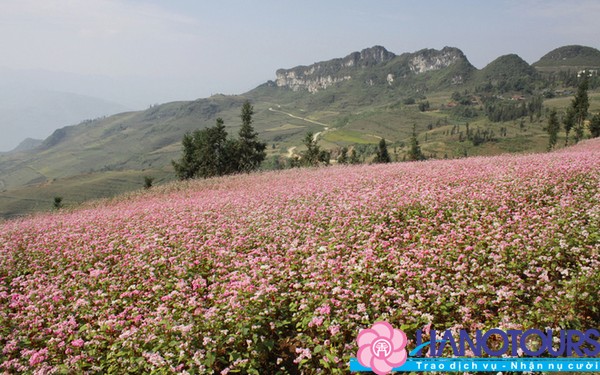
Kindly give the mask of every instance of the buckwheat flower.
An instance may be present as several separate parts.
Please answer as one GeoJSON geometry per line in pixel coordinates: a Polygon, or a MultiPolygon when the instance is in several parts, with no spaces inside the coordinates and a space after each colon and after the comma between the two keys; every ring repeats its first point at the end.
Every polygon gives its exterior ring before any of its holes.
{"type": "Polygon", "coordinates": [[[90,271],[90,276],[95,278],[96,277],[100,276],[101,274],[102,276],[103,271],[98,269],[94,269],[90,271]]]}
{"type": "Polygon", "coordinates": [[[30,366],[34,366],[44,361],[45,360],[48,353],[48,350],[45,348],[40,350],[33,353],[30,358],[29,362],[30,366]]]}
{"type": "Polygon", "coordinates": [[[340,332],[340,326],[337,324],[332,324],[328,329],[331,335],[333,336],[340,332]]]}
{"type": "Polygon", "coordinates": [[[324,318],[321,316],[315,316],[317,317],[313,317],[313,319],[309,322],[308,326],[311,327],[316,326],[320,326],[323,324],[324,318]]]}
{"type": "Polygon", "coordinates": [[[84,340],[82,339],[78,339],[71,342],[72,347],[73,346],[76,347],[82,347],[84,344],[84,340]]]}

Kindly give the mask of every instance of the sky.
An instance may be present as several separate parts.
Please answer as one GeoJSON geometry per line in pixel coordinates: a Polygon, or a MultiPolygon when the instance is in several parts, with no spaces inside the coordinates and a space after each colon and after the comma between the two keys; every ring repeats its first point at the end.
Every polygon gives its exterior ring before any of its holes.
{"type": "Polygon", "coordinates": [[[275,77],[275,70],[341,57],[374,45],[380,45],[397,54],[428,48],[459,47],[475,67],[481,68],[503,54],[516,53],[531,64],[554,48],[576,43],[600,49],[600,0],[505,0],[501,1],[353,0],[220,0],[216,1],[176,0],[0,0],[0,83],[11,80],[26,86],[92,96],[121,104],[132,109],[145,109],[148,105],[178,100],[192,100],[218,93],[241,94],[275,77]]]}

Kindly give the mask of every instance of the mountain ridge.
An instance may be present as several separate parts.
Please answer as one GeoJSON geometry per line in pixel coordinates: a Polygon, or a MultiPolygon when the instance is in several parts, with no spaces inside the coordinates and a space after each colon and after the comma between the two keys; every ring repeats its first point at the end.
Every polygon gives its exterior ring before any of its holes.
{"type": "Polygon", "coordinates": [[[567,45],[553,50],[541,57],[538,61],[533,63],[532,66],[539,68],[557,67],[558,66],[575,67],[600,68],[600,51],[594,48],[580,45],[567,45]]]}
{"type": "MultiPolygon", "coordinates": [[[[318,92],[338,83],[360,78],[365,68],[380,67],[385,70],[378,72],[377,82],[386,82],[390,85],[398,78],[405,78],[411,73],[417,75],[430,71],[441,70],[461,60],[465,62],[467,66],[473,67],[460,49],[452,47],[445,47],[441,50],[425,49],[412,53],[405,53],[398,55],[389,51],[384,47],[377,45],[358,52],[354,52],[343,58],[338,58],[314,63],[308,66],[302,65],[287,69],[277,69],[276,74],[276,79],[275,83],[277,87],[289,88],[293,91],[304,89],[312,93],[318,92]]],[[[374,82],[372,78],[366,82],[374,82]]]]}
{"type": "Polygon", "coordinates": [[[192,101],[171,102],[152,106],[144,111],[126,112],[57,129],[37,147],[0,154],[0,216],[13,215],[45,204],[53,197],[49,194],[72,195],[72,200],[81,201],[91,197],[82,191],[69,188],[67,180],[89,188],[87,181],[107,185],[98,193],[102,196],[133,189],[141,185],[142,176],[150,174],[167,179],[173,177],[170,161],[179,157],[181,152],[181,139],[184,133],[214,125],[216,118],[223,117],[229,135],[234,137],[239,127],[239,110],[244,100],[250,100],[255,108],[254,125],[263,140],[269,144],[268,155],[270,160],[301,152],[303,136],[309,131],[316,134],[322,147],[335,151],[343,146],[359,145],[366,156],[370,147],[384,137],[394,149],[395,160],[401,160],[415,125],[423,150],[433,157],[461,157],[467,154],[494,154],[546,148],[541,122],[519,128],[516,122],[495,125],[487,120],[480,100],[472,94],[490,82],[484,95],[500,98],[505,91],[522,101],[541,82],[536,70],[516,54],[501,56],[480,70],[474,67],[459,48],[426,49],[398,55],[380,46],[374,46],[344,57],[275,71],[281,82],[269,81],[241,95],[217,95],[192,101]],[[478,141],[487,139],[487,147],[477,147],[474,142],[465,144],[464,123],[469,121],[479,136],[478,141]],[[32,201],[31,205],[19,203],[28,199],[32,201]],[[9,213],[4,202],[12,205],[9,213]],[[37,197],[30,198],[33,190],[37,197]]]}

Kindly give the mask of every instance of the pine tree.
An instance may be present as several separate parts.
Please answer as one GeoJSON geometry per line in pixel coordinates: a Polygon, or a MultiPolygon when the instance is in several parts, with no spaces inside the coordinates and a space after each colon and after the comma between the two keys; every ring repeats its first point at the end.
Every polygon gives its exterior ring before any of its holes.
{"type": "Polygon", "coordinates": [[[375,163],[387,163],[391,162],[391,160],[387,147],[387,145],[384,138],[382,138],[379,143],[377,152],[375,157],[373,161],[375,163]]]}
{"type": "Polygon", "coordinates": [[[569,107],[565,116],[563,119],[563,123],[566,135],[565,144],[566,147],[568,143],[569,134],[574,125],[575,121],[575,112],[573,108],[569,107]]]}
{"type": "Polygon", "coordinates": [[[552,110],[549,116],[547,130],[549,135],[549,139],[548,150],[550,150],[554,148],[557,142],[558,138],[558,133],[560,129],[560,125],[557,116],[556,110],[552,110]]]}
{"type": "Polygon", "coordinates": [[[302,165],[307,166],[318,166],[321,153],[320,147],[318,145],[313,133],[309,131],[306,135],[303,141],[304,144],[307,149],[306,151],[302,153],[302,157],[301,161],[302,165]]]}
{"type": "Polygon", "coordinates": [[[416,128],[416,124],[413,125],[413,130],[410,142],[410,149],[408,155],[408,160],[413,161],[424,160],[425,158],[421,150],[419,143],[417,139],[416,128]]]}
{"type": "Polygon", "coordinates": [[[63,202],[62,204],[63,198],[59,196],[55,196],[54,198],[53,205],[54,209],[58,210],[62,208],[63,206],[63,202]]]}
{"type": "Polygon", "coordinates": [[[348,164],[348,148],[344,146],[342,148],[338,157],[337,160],[339,164],[348,164]]]}
{"type": "Polygon", "coordinates": [[[265,158],[266,143],[260,142],[258,139],[258,135],[254,130],[252,123],[253,122],[252,117],[255,112],[249,101],[245,101],[242,107],[241,113],[242,125],[238,134],[239,138],[237,143],[236,152],[237,165],[236,167],[237,171],[248,173],[257,169],[265,158]]]}
{"type": "Polygon", "coordinates": [[[351,151],[349,161],[349,163],[353,165],[360,164],[360,158],[359,158],[355,148],[354,147],[351,151]]]}
{"type": "Polygon", "coordinates": [[[592,138],[600,137],[600,113],[598,114],[593,116],[591,121],[589,125],[589,128],[592,138]]]}
{"type": "Polygon", "coordinates": [[[205,178],[233,173],[235,169],[234,157],[235,143],[227,139],[227,133],[222,119],[218,118],[214,127],[193,131],[195,132],[185,134],[182,141],[183,147],[183,155],[180,161],[171,161],[176,173],[181,180],[200,177],[205,178]]]}
{"type": "Polygon", "coordinates": [[[234,172],[236,168],[236,164],[234,161],[235,145],[232,141],[228,141],[224,123],[222,119],[218,118],[214,127],[205,129],[197,145],[197,155],[199,163],[199,169],[198,176],[205,178],[226,175],[234,172]]]}
{"type": "Polygon", "coordinates": [[[579,142],[583,137],[584,126],[584,122],[588,116],[589,102],[588,93],[587,93],[589,84],[587,75],[584,71],[584,77],[580,84],[579,84],[577,93],[575,97],[572,102],[572,106],[574,113],[575,126],[574,129],[574,139],[575,143],[579,142]]]}
{"type": "Polygon", "coordinates": [[[199,131],[195,131],[194,133],[186,133],[183,137],[182,141],[183,149],[183,154],[179,162],[173,160],[172,164],[175,170],[177,177],[181,180],[195,178],[199,169],[199,164],[196,153],[196,141],[199,136],[199,131]]]}
{"type": "Polygon", "coordinates": [[[185,134],[182,140],[183,154],[179,161],[171,161],[177,176],[182,180],[200,177],[205,178],[243,172],[250,172],[257,169],[266,156],[266,143],[258,141],[258,135],[254,130],[252,126],[253,107],[246,101],[243,106],[241,115],[242,123],[239,133],[239,139],[234,141],[228,138],[222,118],[217,118],[215,126],[185,134]]]}

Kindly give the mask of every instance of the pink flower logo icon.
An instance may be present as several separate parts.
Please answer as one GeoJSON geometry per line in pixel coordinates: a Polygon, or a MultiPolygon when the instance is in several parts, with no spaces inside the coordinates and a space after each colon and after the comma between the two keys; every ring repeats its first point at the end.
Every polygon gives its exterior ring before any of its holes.
{"type": "Polygon", "coordinates": [[[401,366],[407,361],[407,353],[405,348],[407,344],[407,338],[405,333],[401,330],[395,329],[387,322],[377,322],[369,329],[365,329],[361,330],[357,338],[359,349],[357,355],[358,362],[363,366],[370,367],[372,371],[379,375],[384,375],[390,373],[393,368],[401,366]]]}

